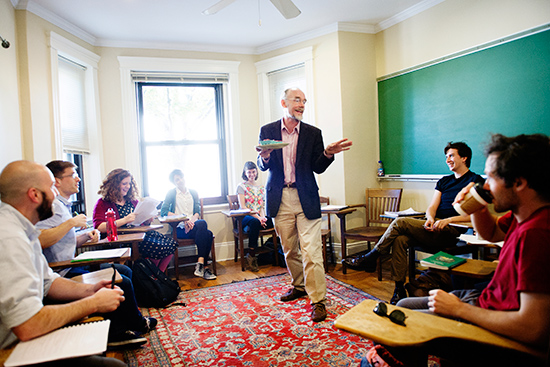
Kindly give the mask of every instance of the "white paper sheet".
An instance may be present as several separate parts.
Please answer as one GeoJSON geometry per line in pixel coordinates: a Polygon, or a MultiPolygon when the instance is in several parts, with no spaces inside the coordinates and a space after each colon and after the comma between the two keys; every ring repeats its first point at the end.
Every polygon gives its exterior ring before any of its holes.
{"type": "Polygon", "coordinates": [[[150,197],[145,197],[140,200],[137,205],[134,211],[136,218],[131,224],[133,226],[139,226],[144,222],[158,215],[158,211],[156,208],[160,202],[160,201],[150,197]]]}
{"type": "Polygon", "coordinates": [[[128,250],[132,250],[128,248],[117,248],[115,249],[100,250],[94,251],[90,251],[84,252],[75,257],[72,261],[73,262],[81,261],[85,260],[104,259],[113,258],[117,258],[123,256],[128,250]]]}
{"type": "Polygon", "coordinates": [[[79,324],[59,329],[37,338],[27,341],[18,343],[9,357],[4,364],[6,367],[27,365],[68,358],[99,354],[106,350],[110,320],[105,320],[101,321],[79,324]]]}

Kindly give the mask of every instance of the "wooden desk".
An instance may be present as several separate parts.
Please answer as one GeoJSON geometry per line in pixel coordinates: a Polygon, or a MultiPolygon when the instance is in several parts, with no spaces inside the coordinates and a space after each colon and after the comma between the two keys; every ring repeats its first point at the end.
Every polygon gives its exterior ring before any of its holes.
{"type": "Polygon", "coordinates": [[[221,212],[228,217],[236,220],[239,236],[239,245],[241,263],[242,271],[245,271],[246,265],[245,265],[243,229],[242,222],[245,216],[257,213],[258,212],[252,211],[243,212],[232,210],[222,210],[221,212]]]}
{"type": "Polygon", "coordinates": [[[467,259],[466,262],[451,269],[447,271],[454,275],[458,275],[467,277],[472,278],[483,279],[492,277],[493,274],[497,267],[498,263],[494,262],[481,260],[471,259],[467,259]]]}
{"type": "MultiPolygon", "coordinates": [[[[120,257],[112,258],[99,259],[80,261],[73,262],[72,260],[68,260],[56,262],[49,263],[49,267],[54,270],[63,269],[73,267],[81,267],[85,266],[98,267],[100,264],[116,262],[121,263],[132,260],[132,249],[128,248],[124,255],[120,257]]],[[[112,270],[111,273],[112,276],[112,270]]]]}
{"type": "Polygon", "coordinates": [[[118,239],[114,241],[109,241],[105,238],[96,242],[88,242],[84,243],[81,247],[95,246],[107,247],[112,248],[127,247],[131,247],[132,251],[131,252],[132,257],[130,261],[134,261],[138,259],[140,255],[139,252],[139,243],[142,242],[145,236],[145,232],[140,232],[136,233],[124,234],[118,235],[118,239]]]}
{"type": "Polygon", "coordinates": [[[141,233],[144,233],[153,230],[158,230],[163,228],[163,224],[158,224],[154,225],[146,225],[131,227],[119,227],[117,230],[119,234],[141,233]]]}
{"type": "Polygon", "coordinates": [[[390,321],[389,318],[376,315],[373,310],[378,302],[374,300],[365,300],[336,319],[335,323],[336,327],[369,339],[375,342],[391,347],[419,346],[439,338],[454,338],[506,348],[534,355],[540,358],[546,358],[546,353],[494,333],[474,325],[454,320],[428,314],[387,304],[388,314],[395,309],[399,309],[404,312],[407,317],[405,321],[406,326],[397,325],[390,321]]]}
{"type": "MultiPolygon", "coordinates": [[[[79,283],[91,284],[95,284],[102,280],[112,280],[113,269],[111,268],[104,269],[87,273],[70,278],[70,279],[79,283]]],[[[122,278],[119,272],[115,270],[116,274],[115,279],[115,283],[119,283],[122,282],[122,278]]]]}
{"type": "MultiPolygon", "coordinates": [[[[321,208],[322,213],[332,214],[336,215],[339,219],[340,223],[341,247],[341,257],[343,261],[347,256],[347,246],[346,248],[347,242],[345,236],[343,235],[346,231],[346,223],[345,216],[357,210],[357,209],[353,208],[349,208],[330,210],[321,208]]],[[[341,263],[343,264],[342,270],[344,275],[347,271],[345,263],[341,263]]]]}
{"type": "Polygon", "coordinates": [[[172,235],[173,239],[177,242],[178,241],[177,234],[177,227],[180,222],[184,222],[189,220],[189,218],[185,216],[177,215],[173,215],[171,216],[159,217],[160,224],[161,223],[170,225],[172,229],[172,235]]]}

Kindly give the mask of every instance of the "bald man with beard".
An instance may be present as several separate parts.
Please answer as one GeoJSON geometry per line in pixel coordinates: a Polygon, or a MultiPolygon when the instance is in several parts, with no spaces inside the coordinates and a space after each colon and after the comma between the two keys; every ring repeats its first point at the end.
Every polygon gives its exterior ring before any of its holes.
{"type": "MultiPolygon", "coordinates": [[[[42,253],[38,237],[41,232],[33,226],[39,221],[49,218],[52,214],[51,206],[55,196],[54,179],[51,173],[45,166],[27,161],[16,161],[7,165],[0,175],[0,198],[2,202],[0,209],[0,287],[0,347],[4,349],[17,340],[25,341],[35,338],[94,313],[105,313],[115,311],[124,299],[123,292],[117,287],[110,289],[110,280],[102,281],[95,284],[82,284],[60,277],[52,271],[42,253]],[[44,298],[56,302],[65,302],[48,305],[43,304],[44,298]]],[[[67,366],[127,366],[117,359],[91,356],[52,362],[44,365],[67,366]]]]}

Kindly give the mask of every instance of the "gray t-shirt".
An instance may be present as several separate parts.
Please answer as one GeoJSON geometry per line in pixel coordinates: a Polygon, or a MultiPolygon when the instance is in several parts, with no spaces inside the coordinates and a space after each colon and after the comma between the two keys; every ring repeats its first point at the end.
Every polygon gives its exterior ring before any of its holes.
{"type": "MultiPolygon", "coordinates": [[[[55,244],[43,250],[43,252],[48,262],[55,262],[69,260],[74,258],[76,246],[76,238],[75,229],[71,228],[64,237],[63,237],[55,244]]],[[[54,215],[46,220],[40,221],[34,226],[38,229],[50,229],[58,226],[72,218],[70,211],[71,203],[62,197],[58,196],[53,202],[52,207],[54,215]]]]}
{"type": "Polygon", "coordinates": [[[50,269],[46,260],[42,253],[38,238],[40,231],[35,228],[30,221],[10,205],[2,203],[0,207],[0,261],[0,349],[3,349],[12,343],[17,339],[11,329],[22,324],[38,313],[43,306],[43,299],[48,293],[51,285],[59,276],[50,269]]]}

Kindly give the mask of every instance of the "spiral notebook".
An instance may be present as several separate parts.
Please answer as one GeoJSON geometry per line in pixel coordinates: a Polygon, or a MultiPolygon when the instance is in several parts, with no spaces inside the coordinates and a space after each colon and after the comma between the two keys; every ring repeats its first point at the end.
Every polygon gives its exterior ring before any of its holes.
{"type": "Polygon", "coordinates": [[[68,358],[79,357],[100,354],[104,352],[107,347],[108,335],[110,320],[101,321],[78,324],[61,328],[44,335],[28,341],[18,343],[4,364],[5,367],[16,366],[22,366],[68,358]]]}

